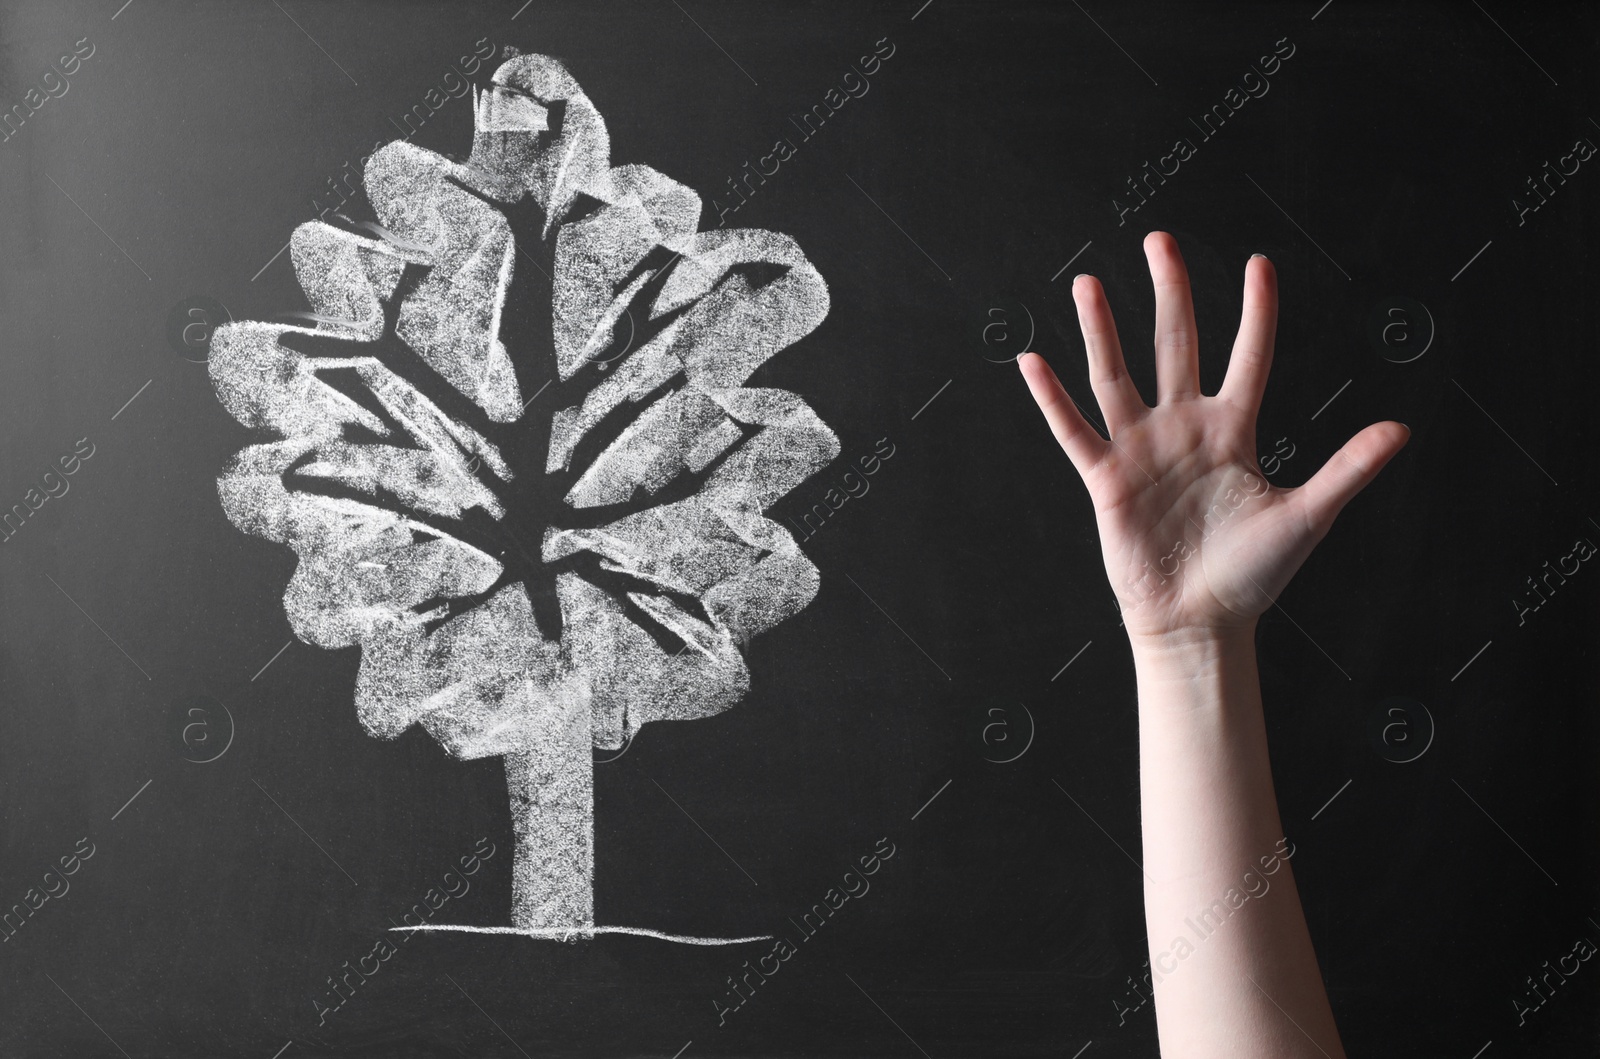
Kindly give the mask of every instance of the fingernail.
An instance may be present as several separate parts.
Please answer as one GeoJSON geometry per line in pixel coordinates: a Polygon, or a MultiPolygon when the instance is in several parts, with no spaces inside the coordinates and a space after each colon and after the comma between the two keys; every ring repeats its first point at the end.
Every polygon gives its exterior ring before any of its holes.
{"type": "Polygon", "coordinates": [[[1074,278],[1074,283],[1079,279],[1085,278],[1090,274],[1077,274],[1074,278]]]}
{"type": "Polygon", "coordinates": [[[1252,259],[1259,258],[1264,258],[1266,255],[1259,253],[1254,253],[1251,255],[1252,259]]]}

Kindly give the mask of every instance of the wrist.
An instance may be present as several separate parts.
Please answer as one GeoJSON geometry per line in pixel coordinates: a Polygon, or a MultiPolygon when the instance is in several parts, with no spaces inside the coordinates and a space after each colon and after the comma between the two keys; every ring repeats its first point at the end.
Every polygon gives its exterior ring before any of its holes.
{"type": "Polygon", "coordinates": [[[1244,624],[1223,626],[1190,626],[1156,632],[1142,632],[1128,629],[1128,638],[1136,655],[1158,655],[1234,648],[1242,644],[1253,644],[1258,620],[1253,618],[1244,624]]]}
{"type": "Polygon", "coordinates": [[[1244,625],[1224,627],[1192,627],[1157,633],[1128,633],[1137,672],[1143,681],[1193,683],[1208,677],[1229,676],[1244,668],[1254,674],[1256,621],[1244,625]]]}

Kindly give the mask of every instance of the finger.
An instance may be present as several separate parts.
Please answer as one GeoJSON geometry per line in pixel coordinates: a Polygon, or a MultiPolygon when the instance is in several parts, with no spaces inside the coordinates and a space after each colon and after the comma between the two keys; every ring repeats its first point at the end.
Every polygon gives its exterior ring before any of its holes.
{"type": "Polygon", "coordinates": [[[1109,445],[1085,420],[1049,365],[1039,354],[1029,352],[1018,358],[1019,367],[1033,397],[1044,415],[1053,434],[1074,465],[1081,477],[1087,478],[1089,473],[1100,461],[1109,445]]]}
{"type": "Polygon", "coordinates": [[[1198,361],[1198,339],[1188,275],[1174,238],[1168,233],[1158,231],[1147,234],[1144,245],[1155,290],[1155,349],[1157,372],[1157,402],[1162,403],[1174,398],[1200,396],[1198,361]]]}
{"type": "Polygon", "coordinates": [[[1292,503],[1298,507],[1302,519],[1319,540],[1327,533],[1336,517],[1346,504],[1375,478],[1384,465],[1406,444],[1410,437],[1410,430],[1399,422],[1389,421],[1370,425],[1358,433],[1327,461],[1311,479],[1293,492],[1292,503]]]}
{"type": "Polygon", "coordinates": [[[1114,321],[1101,284],[1093,276],[1083,275],[1073,282],[1073,295],[1089,361],[1091,387],[1106,418],[1106,428],[1113,439],[1128,424],[1139,418],[1148,410],[1127,371],[1114,321]]]}
{"type": "Polygon", "coordinates": [[[1255,255],[1246,265],[1241,323],[1230,358],[1226,375],[1218,396],[1248,411],[1253,417],[1258,413],[1272,363],[1278,307],[1277,279],[1274,267],[1265,256],[1255,255]]]}

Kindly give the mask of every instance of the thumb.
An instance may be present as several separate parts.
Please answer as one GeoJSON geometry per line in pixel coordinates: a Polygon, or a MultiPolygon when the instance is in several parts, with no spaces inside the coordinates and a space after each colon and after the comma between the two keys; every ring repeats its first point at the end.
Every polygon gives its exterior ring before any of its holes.
{"type": "Polygon", "coordinates": [[[1408,427],[1394,420],[1370,425],[1358,433],[1333,455],[1313,477],[1295,491],[1295,502],[1304,521],[1312,529],[1319,540],[1330,530],[1334,520],[1346,504],[1372,481],[1386,464],[1407,442],[1411,435],[1408,427]]]}

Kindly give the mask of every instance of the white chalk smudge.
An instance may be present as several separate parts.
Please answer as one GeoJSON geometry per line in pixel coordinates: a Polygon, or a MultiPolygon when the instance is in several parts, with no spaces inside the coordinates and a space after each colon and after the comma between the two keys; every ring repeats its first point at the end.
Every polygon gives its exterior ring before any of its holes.
{"type": "Polygon", "coordinates": [[[826,284],[790,237],[761,230],[698,230],[703,205],[694,191],[643,165],[612,166],[606,125],[571,76],[553,59],[529,54],[505,62],[475,100],[476,126],[470,160],[460,164],[402,140],[373,154],[364,179],[377,221],[352,223],[372,238],[314,221],[295,230],[290,252],[313,327],[245,321],[217,328],[208,362],[221,403],[242,423],[274,437],[233,457],[217,483],[225,513],[243,531],[291,546],[300,560],[283,598],[294,633],[313,645],[363,649],[354,703],[368,733],[388,739],[419,723],[455,757],[504,756],[516,840],[511,927],[461,929],[554,938],[625,932],[698,945],[740,942],[593,924],[593,748],[622,748],[645,723],[706,717],[736,704],[750,687],[742,646],[806,606],[818,591],[818,573],[786,529],[764,515],[774,502],[837,455],[839,440],[800,397],[783,390],[743,386],[759,365],[818,327],[830,308],[826,284]],[[507,348],[507,298],[533,250],[548,256],[548,348],[507,348]],[[646,337],[620,356],[609,347],[623,316],[646,337]],[[553,374],[561,385],[531,413],[523,394],[553,374]],[[531,203],[543,224],[514,231],[509,215],[531,203]],[[585,447],[603,425],[611,438],[594,453],[585,447]]]}

